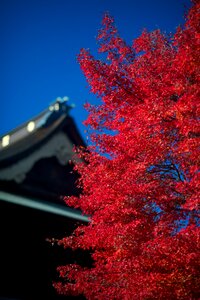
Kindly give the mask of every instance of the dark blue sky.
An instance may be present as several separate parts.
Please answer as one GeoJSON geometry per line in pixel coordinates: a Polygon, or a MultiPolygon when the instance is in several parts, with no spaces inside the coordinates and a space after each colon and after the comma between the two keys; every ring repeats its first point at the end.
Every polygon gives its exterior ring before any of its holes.
{"type": "Polygon", "coordinates": [[[0,95],[1,99],[0,120],[0,136],[36,115],[58,97],[68,96],[71,102],[77,106],[71,112],[84,138],[84,129],[82,122],[86,117],[86,113],[82,106],[84,102],[89,101],[95,102],[95,98],[90,93],[83,75],[76,60],[76,56],[81,48],[90,48],[92,53],[97,57],[97,45],[95,37],[100,26],[103,14],[106,10],[114,17],[121,36],[130,42],[139,35],[144,27],[150,30],[158,28],[167,32],[174,32],[177,26],[185,21],[183,17],[186,7],[190,7],[190,0],[184,0],[70,0],[0,0],[0,37],[1,41],[0,54],[0,95]]]}

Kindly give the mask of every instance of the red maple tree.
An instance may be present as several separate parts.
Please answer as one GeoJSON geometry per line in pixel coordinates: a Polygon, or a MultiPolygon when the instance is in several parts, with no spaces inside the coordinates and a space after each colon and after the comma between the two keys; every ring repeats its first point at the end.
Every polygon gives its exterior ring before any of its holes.
{"type": "Polygon", "coordinates": [[[93,130],[91,137],[94,146],[79,151],[79,155],[85,158],[87,164],[78,164],[76,168],[81,176],[79,183],[83,191],[79,197],[72,197],[66,200],[68,205],[81,209],[83,213],[91,216],[88,225],[80,226],[68,237],[62,239],[59,244],[74,249],[90,250],[93,261],[92,267],[82,267],[76,264],[59,267],[61,281],[54,284],[59,292],[65,294],[83,294],[88,299],[137,299],[200,299],[200,246],[199,207],[199,133],[199,103],[200,27],[199,18],[200,6],[199,1],[194,1],[183,28],[179,28],[173,37],[167,37],[158,30],[151,32],[145,31],[129,47],[119,35],[112,19],[109,15],[105,15],[102,29],[99,33],[100,51],[107,54],[106,60],[97,60],[86,50],[82,50],[78,59],[92,91],[103,100],[100,106],[85,105],[90,115],[85,123],[93,130]]]}

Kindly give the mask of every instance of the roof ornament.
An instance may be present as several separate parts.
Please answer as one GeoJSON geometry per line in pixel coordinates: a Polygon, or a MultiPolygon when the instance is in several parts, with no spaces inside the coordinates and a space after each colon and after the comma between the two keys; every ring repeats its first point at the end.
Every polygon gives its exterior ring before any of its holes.
{"type": "Polygon", "coordinates": [[[7,135],[3,137],[2,140],[2,147],[5,147],[9,145],[10,141],[10,135],[7,135]]]}
{"type": "Polygon", "coordinates": [[[61,111],[59,110],[65,111],[69,109],[69,108],[73,108],[74,106],[74,104],[70,105],[66,105],[66,101],[67,102],[69,101],[69,97],[65,96],[63,98],[61,97],[57,97],[55,102],[54,100],[54,102],[50,104],[49,109],[51,112],[56,111],[61,111]]]}

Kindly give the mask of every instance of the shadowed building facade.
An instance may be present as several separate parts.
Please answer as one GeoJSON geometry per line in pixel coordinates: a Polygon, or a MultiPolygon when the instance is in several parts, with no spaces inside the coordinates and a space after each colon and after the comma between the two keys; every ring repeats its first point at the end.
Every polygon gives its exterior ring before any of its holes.
{"type": "Polygon", "coordinates": [[[0,138],[0,237],[1,241],[0,264],[0,299],[60,299],[65,297],[57,295],[52,286],[52,281],[57,279],[56,266],[77,260],[83,262],[83,254],[67,251],[46,241],[52,238],[61,238],[70,234],[77,224],[88,222],[87,216],[82,216],[81,212],[67,207],[63,200],[65,195],[78,195],[81,191],[74,185],[79,176],[73,172],[73,165],[70,161],[74,155],[73,146],[85,146],[84,142],[81,137],[73,120],[69,114],[70,106],[66,104],[66,99],[59,98],[39,115],[0,138]]]}

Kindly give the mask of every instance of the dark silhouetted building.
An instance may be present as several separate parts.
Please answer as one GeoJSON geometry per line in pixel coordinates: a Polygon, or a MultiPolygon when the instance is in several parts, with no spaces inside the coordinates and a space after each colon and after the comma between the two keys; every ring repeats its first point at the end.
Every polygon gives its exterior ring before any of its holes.
{"type": "Polygon", "coordinates": [[[66,297],[57,295],[52,285],[52,281],[56,280],[57,276],[56,267],[77,260],[83,261],[82,254],[69,251],[48,242],[51,238],[61,238],[70,234],[77,224],[88,222],[87,217],[82,215],[80,211],[67,207],[62,198],[67,195],[78,195],[81,191],[74,185],[79,176],[73,172],[73,165],[70,161],[74,155],[74,146],[84,146],[84,142],[79,133],[73,119],[69,114],[70,107],[64,99],[59,98],[39,115],[0,138],[0,250],[0,299],[24,299],[28,300],[37,299],[65,299],[66,297]]]}

